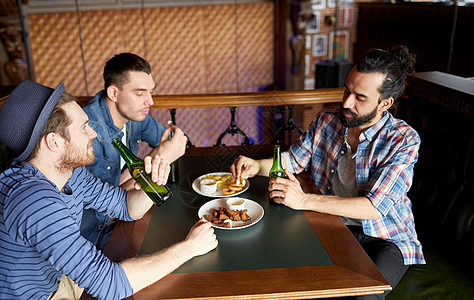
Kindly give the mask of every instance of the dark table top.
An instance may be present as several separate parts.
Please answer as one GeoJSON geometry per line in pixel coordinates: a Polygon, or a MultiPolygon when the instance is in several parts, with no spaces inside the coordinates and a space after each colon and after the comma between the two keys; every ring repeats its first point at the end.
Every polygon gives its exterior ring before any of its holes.
{"type": "MultiPolygon", "coordinates": [[[[218,248],[207,254],[190,260],[174,272],[134,295],[132,299],[268,299],[285,298],[300,299],[381,293],[391,288],[339,217],[315,212],[295,211],[285,207],[269,205],[267,199],[268,193],[265,187],[268,179],[260,176],[250,179],[250,188],[240,196],[257,202],[264,208],[265,214],[261,221],[245,229],[231,230],[215,229],[220,243],[218,248]],[[236,263],[236,257],[240,260],[240,264],[236,263]]],[[[210,199],[194,192],[191,187],[192,182],[199,176],[209,172],[227,171],[236,155],[229,147],[211,147],[204,149],[194,149],[187,151],[187,155],[179,160],[179,181],[169,185],[175,195],[165,205],[151,209],[142,219],[134,222],[118,222],[104,252],[112,261],[120,261],[140,254],[157,251],[175,242],[182,240],[198,218],[197,214],[198,208],[210,199]]],[[[252,146],[237,151],[253,157],[269,157],[270,149],[252,146]]],[[[89,299],[86,294],[80,299],[89,299]]]]}
{"type": "MultiPolygon", "coordinates": [[[[248,190],[237,196],[260,204],[264,211],[264,217],[257,223],[249,227],[231,230],[218,228],[214,229],[219,242],[218,249],[207,254],[193,259],[178,269],[175,273],[221,271],[316,265],[333,264],[331,260],[313,229],[302,211],[297,211],[281,205],[273,205],[268,202],[268,177],[258,176],[250,179],[250,185],[248,190]]],[[[155,208],[154,213],[140,251],[141,254],[153,253],[184,239],[189,229],[198,219],[198,208],[207,202],[216,199],[200,195],[190,188],[191,183],[198,177],[207,173],[206,157],[200,156],[185,157],[180,160],[181,181],[167,185],[175,193],[169,201],[159,208],[155,208]]],[[[219,171],[227,172],[229,168],[219,171]]],[[[214,165],[212,161],[208,164],[214,165]]]]}

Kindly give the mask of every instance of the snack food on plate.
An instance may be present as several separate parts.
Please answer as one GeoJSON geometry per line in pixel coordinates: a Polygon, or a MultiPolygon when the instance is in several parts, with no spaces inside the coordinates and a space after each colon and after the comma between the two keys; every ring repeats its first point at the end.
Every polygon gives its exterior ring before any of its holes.
{"type": "Polygon", "coordinates": [[[245,209],[241,211],[233,211],[228,208],[224,207],[220,207],[216,209],[211,209],[210,214],[204,215],[205,219],[215,225],[223,227],[229,227],[230,223],[226,220],[237,221],[246,221],[250,220],[250,216],[247,214],[247,210],[245,209]]]}
{"type": "Polygon", "coordinates": [[[227,174],[222,176],[221,175],[207,174],[200,180],[210,179],[215,180],[217,183],[217,188],[222,188],[222,193],[225,195],[231,195],[241,191],[245,188],[245,180],[241,178],[240,178],[236,180],[231,174],[227,174]]]}

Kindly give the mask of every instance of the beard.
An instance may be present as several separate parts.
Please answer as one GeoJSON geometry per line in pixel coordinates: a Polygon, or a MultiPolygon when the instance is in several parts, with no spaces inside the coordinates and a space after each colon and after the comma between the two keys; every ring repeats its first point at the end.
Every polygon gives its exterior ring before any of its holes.
{"type": "Polygon", "coordinates": [[[371,112],[365,115],[360,116],[345,108],[344,108],[341,103],[341,107],[340,116],[341,122],[345,127],[350,128],[358,127],[368,123],[376,117],[377,113],[378,106],[374,108],[375,109],[371,112]],[[344,115],[343,112],[349,113],[352,117],[353,118],[349,118],[344,115]]]}
{"type": "MultiPolygon", "coordinates": [[[[73,145],[67,141],[65,151],[63,156],[60,160],[57,166],[58,170],[63,173],[68,172],[73,172],[76,168],[86,166],[92,163],[95,159],[95,155],[93,151],[90,151],[88,147],[85,150],[85,151],[73,145]]],[[[88,146],[92,143],[90,142],[87,146],[88,146]]]]}

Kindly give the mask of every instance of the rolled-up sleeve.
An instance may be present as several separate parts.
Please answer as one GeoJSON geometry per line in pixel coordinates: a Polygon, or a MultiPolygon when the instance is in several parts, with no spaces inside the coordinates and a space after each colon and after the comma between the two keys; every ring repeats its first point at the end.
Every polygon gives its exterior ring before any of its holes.
{"type": "Polygon", "coordinates": [[[389,155],[384,155],[385,159],[378,162],[380,166],[374,169],[373,173],[369,175],[369,180],[366,187],[365,195],[370,199],[373,204],[382,215],[386,216],[395,203],[405,197],[412,184],[414,165],[418,158],[418,152],[420,144],[420,140],[417,134],[400,135],[399,140],[395,143],[390,144],[388,151],[393,152],[389,155]]]}

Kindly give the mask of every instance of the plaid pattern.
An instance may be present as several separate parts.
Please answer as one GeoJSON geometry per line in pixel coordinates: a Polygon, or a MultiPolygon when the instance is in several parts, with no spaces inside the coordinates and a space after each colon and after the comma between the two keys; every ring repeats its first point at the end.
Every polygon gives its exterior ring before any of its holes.
{"type": "MultiPolygon", "coordinates": [[[[363,230],[365,234],[375,237],[380,237],[397,245],[403,255],[405,265],[425,263],[421,244],[417,238],[411,206],[411,201],[407,198],[407,193],[412,184],[413,170],[414,165],[417,160],[420,143],[419,135],[408,125],[403,121],[394,118],[390,113],[386,113],[376,124],[365,131],[360,137],[356,160],[356,177],[359,196],[367,196],[383,217],[377,220],[362,220],[363,230]]],[[[332,182],[339,160],[348,150],[343,141],[348,132],[339,121],[339,109],[333,108],[320,113],[310,127],[290,149],[289,153],[291,164],[296,173],[309,170],[315,183],[320,189],[323,194],[332,195],[332,182]]]]}

